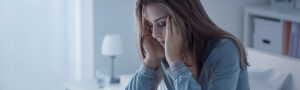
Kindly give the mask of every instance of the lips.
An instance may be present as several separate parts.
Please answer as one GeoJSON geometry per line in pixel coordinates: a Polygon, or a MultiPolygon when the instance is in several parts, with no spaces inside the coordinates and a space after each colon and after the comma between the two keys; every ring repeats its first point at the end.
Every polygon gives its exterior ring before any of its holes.
{"type": "Polygon", "coordinates": [[[165,41],[160,41],[160,43],[163,47],[165,43],[165,41]]]}

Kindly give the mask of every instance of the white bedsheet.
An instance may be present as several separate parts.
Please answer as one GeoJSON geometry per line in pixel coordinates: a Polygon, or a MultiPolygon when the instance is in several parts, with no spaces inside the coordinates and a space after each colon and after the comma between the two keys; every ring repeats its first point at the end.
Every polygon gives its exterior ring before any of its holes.
{"type": "Polygon", "coordinates": [[[251,90],[282,90],[282,88],[287,77],[288,77],[288,73],[285,73],[277,71],[273,69],[264,69],[257,68],[253,69],[250,69],[248,73],[249,77],[249,81],[250,87],[251,90]]]}

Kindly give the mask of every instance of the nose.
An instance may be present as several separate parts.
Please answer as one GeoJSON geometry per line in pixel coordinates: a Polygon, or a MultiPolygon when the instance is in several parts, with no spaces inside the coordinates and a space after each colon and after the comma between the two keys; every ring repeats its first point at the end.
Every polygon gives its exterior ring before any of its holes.
{"type": "Polygon", "coordinates": [[[162,32],[160,31],[163,31],[158,29],[158,28],[153,27],[152,36],[157,39],[161,37],[162,36],[162,32]]]}

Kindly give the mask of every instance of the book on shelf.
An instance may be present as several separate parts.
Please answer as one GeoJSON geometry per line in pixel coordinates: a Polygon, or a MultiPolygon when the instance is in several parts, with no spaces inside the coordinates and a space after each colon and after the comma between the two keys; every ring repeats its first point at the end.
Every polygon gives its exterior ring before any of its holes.
{"type": "Polygon", "coordinates": [[[300,59],[300,23],[298,23],[287,21],[286,24],[286,37],[285,35],[286,39],[286,48],[285,53],[286,55],[291,57],[300,59]]]}
{"type": "Polygon", "coordinates": [[[297,43],[297,30],[298,24],[293,22],[291,25],[290,43],[289,46],[290,44],[290,49],[289,47],[290,51],[289,49],[290,53],[289,51],[289,56],[294,57],[298,56],[296,54],[297,49],[296,51],[297,43]]]}
{"type": "Polygon", "coordinates": [[[296,52],[296,56],[297,54],[296,58],[300,59],[300,24],[298,24],[297,37],[297,42],[296,47],[297,45],[296,49],[297,51],[296,52]]]}
{"type": "Polygon", "coordinates": [[[286,43],[285,47],[286,45],[285,51],[285,55],[289,56],[289,54],[290,50],[289,52],[290,46],[290,41],[291,27],[291,23],[292,22],[288,21],[286,23],[286,43]]]}

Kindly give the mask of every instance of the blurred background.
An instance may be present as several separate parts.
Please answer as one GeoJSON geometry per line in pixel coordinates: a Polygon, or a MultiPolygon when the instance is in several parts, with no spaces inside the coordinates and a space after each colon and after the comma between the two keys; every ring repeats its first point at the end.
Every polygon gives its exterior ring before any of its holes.
{"type": "MultiPolygon", "coordinates": [[[[141,65],[141,60],[138,55],[137,50],[135,12],[135,0],[0,0],[0,90],[97,90],[106,88],[99,88],[99,83],[105,83],[98,78],[109,77],[113,71],[115,77],[120,78],[120,82],[106,86],[112,90],[123,90],[130,78],[141,65]],[[115,55],[116,57],[113,63],[114,72],[112,69],[112,64],[111,55],[103,55],[103,44],[105,36],[114,34],[120,36],[121,48],[117,49],[123,52],[115,55]]],[[[251,79],[250,82],[255,83],[264,76],[270,75],[275,77],[264,81],[269,81],[268,85],[262,86],[251,84],[255,90],[282,90],[299,90],[300,86],[295,86],[300,83],[300,71],[296,70],[300,67],[300,61],[297,54],[300,41],[300,29],[297,31],[300,26],[300,17],[298,0],[200,0],[211,19],[220,27],[231,33],[240,39],[248,49],[248,53],[251,66],[249,73],[251,79]],[[270,27],[280,26],[278,31],[273,31],[278,28],[270,28],[270,27]],[[274,36],[264,36],[265,35],[276,35],[274,36]]]]}

